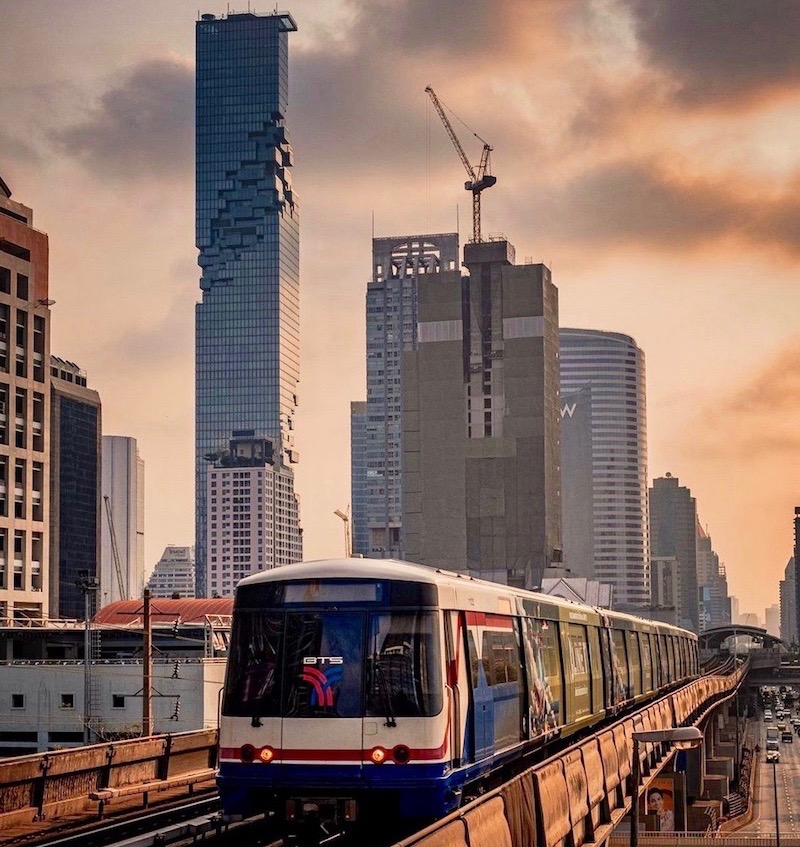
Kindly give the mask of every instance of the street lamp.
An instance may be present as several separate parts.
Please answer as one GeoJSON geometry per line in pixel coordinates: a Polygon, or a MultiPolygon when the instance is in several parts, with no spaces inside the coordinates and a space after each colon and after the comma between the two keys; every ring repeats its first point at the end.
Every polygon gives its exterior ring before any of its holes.
{"type": "Polygon", "coordinates": [[[345,557],[350,558],[352,554],[352,541],[350,531],[350,521],[349,512],[350,508],[348,505],[347,512],[343,512],[338,509],[334,511],[334,515],[338,517],[343,521],[344,529],[344,537],[345,557]]]}
{"type": "Polygon", "coordinates": [[[92,698],[91,665],[92,654],[91,645],[91,624],[92,602],[100,587],[100,583],[96,576],[90,574],[88,570],[80,570],[76,581],[76,585],[84,595],[84,712],[83,716],[84,730],[84,744],[91,744],[91,702],[92,698]]]}
{"type": "Polygon", "coordinates": [[[777,758],[773,758],[772,762],[773,770],[774,805],[775,809],[776,839],[776,847],[780,847],[780,835],[779,812],[778,802],[777,779],[777,758]]]}
{"type": "Polygon", "coordinates": [[[633,752],[632,773],[633,791],[631,815],[631,824],[630,847],[638,847],[639,841],[639,811],[638,804],[640,779],[640,743],[660,743],[671,742],[677,750],[685,750],[697,748],[703,744],[703,734],[697,727],[678,727],[662,730],[633,732],[633,752]]]}

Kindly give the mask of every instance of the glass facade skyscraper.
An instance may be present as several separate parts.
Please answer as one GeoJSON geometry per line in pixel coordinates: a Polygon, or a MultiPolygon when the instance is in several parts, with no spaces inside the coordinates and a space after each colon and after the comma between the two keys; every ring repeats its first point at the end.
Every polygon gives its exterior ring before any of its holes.
{"type": "Polygon", "coordinates": [[[196,559],[198,596],[207,593],[207,476],[210,465],[227,447],[232,432],[246,429],[279,445],[279,462],[288,467],[297,461],[293,433],[299,375],[299,207],[290,182],[293,156],[284,124],[288,101],[288,33],[296,30],[296,23],[288,13],[259,16],[249,12],[224,16],[202,15],[196,27],[196,235],[201,271],[202,301],[196,306],[196,559]]]}
{"type": "Polygon", "coordinates": [[[630,336],[597,330],[562,328],[559,333],[560,357],[562,495],[564,540],[564,561],[574,575],[593,578],[612,585],[615,608],[640,609],[650,606],[646,417],[645,355],[630,336]]]}

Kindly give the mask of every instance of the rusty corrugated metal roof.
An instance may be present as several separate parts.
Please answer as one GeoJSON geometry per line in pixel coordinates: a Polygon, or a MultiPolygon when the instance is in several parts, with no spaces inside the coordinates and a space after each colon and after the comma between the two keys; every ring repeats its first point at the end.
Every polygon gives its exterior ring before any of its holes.
{"type": "MultiPolygon", "coordinates": [[[[177,620],[184,624],[204,622],[206,616],[232,615],[233,598],[191,598],[171,599],[153,598],[151,602],[152,623],[173,623],[177,620]]],[[[99,610],[93,619],[96,624],[121,625],[141,624],[143,613],[143,600],[125,600],[112,603],[99,610]]]]}

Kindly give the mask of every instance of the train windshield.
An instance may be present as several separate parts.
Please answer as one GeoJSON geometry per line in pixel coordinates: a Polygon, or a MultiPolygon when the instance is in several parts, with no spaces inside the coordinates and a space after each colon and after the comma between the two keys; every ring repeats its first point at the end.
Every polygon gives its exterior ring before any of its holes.
{"type": "Polygon", "coordinates": [[[439,713],[442,702],[440,659],[435,613],[427,612],[287,611],[247,609],[236,612],[222,713],[233,716],[304,718],[312,717],[419,716],[439,713]]]}
{"type": "Polygon", "coordinates": [[[441,667],[435,615],[430,612],[389,612],[370,614],[366,715],[370,717],[384,717],[390,722],[396,717],[420,717],[438,714],[442,707],[441,667]]]}

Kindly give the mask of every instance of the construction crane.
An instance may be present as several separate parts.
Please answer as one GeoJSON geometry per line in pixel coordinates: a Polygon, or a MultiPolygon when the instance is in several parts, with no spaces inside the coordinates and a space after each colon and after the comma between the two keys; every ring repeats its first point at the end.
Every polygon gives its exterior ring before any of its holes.
{"type": "Polygon", "coordinates": [[[427,86],[425,90],[429,96],[470,178],[465,184],[465,190],[472,192],[473,206],[473,242],[481,242],[481,192],[486,188],[493,186],[497,181],[496,177],[491,174],[490,155],[493,149],[485,140],[472,130],[473,134],[483,145],[480,162],[476,169],[471,164],[449,120],[439,99],[431,86],[427,86]]]}
{"type": "Polygon", "coordinates": [[[117,543],[111,506],[109,496],[104,495],[104,501],[109,529],[113,562],[115,567],[116,574],[119,591],[119,596],[120,600],[127,599],[125,589],[118,547],[117,543]]]}

